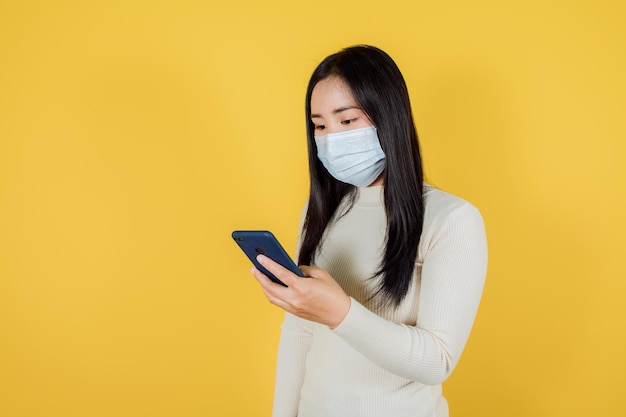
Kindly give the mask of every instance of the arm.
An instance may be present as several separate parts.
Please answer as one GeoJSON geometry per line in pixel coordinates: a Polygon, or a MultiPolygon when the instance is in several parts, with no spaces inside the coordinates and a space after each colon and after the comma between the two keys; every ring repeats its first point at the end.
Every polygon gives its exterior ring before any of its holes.
{"type": "Polygon", "coordinates": [[[300,278],[278,264],[263,256],[258,257],[259,262],[289,287],[284,287],[274,283],[256,269],[251,270],[270,302],[299,317],[326,325],[355,349],[373,362],[395,374],[427,384],[439,384],[449,376],[459,359],[469,335],[478,307],[485,279],[487,260],[487,247],[483,221],[477,210],[468,203],[455,208],[441,219],[437,229],[428,239],[422,265],[419,309],[416,326],[411,326],[390,322],[371,312],[354,300],[349,298],[329,274],[319,268],[301,267],[308,279],[300,278]]]}
{"type": "Polygon", "coordinates": [[[485,279],[487,260],[487,248],[483,222],[481,216],[473,206],[466,204],[457,208],[448,215],[429,241],[422,268],[419,308],[416,326],[393,323],[382,318],[353,300],[348,314],[334,332],[354,348],[373,362],[395,374],[427,384],[440,384],[449,376],[457,363],[468,338],[478,307],[485,279]]]}
{"type": "Polygon", "coordinates": [[[299,318],[286,312],[284,321],[281,327],[281,335],[279,344],[273,407],[273,417],[295,417],[297,413],[301,386],[303,381],[306,356],[312,340],[312,329],[313,323],[299,318]]]}

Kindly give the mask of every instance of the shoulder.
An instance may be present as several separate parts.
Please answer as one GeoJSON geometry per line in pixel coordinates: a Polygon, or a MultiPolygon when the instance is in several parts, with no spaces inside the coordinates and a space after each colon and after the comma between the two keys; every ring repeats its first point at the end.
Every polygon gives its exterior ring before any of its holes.
{"type": "Polygon", "coordinates": [[[424,220],[424,227],[433,223],[439,223],[444,221],[451,216],[477,220],[482,218],[478,209],[468,201],[462,198],[434,187],[430,185],[426,184],[424,190],[424,203],[425,207],[424,220]]]}
{"type": "Polygon", "coordinates": [[[425,208],[423,228],[420,243],[419,256],[423,257],[437,246],[463,242],[474,245],[484,246],[486,242],[485,229],[482,215],[474,205],[462,198],[426,184],[424,191],[424,198],[425,208]]]}

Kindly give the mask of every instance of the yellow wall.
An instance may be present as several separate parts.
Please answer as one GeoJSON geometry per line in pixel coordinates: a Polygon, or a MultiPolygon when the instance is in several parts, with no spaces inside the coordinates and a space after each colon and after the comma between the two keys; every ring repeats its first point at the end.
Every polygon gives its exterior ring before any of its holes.
{"type": "Polygon", "coordinates": [[[624,416],[626,286],[624,260],[625,212],[626,8],[621,1],[371,1],[259,2],[147,1],[83,2],[6,0],[0,3],[0,416],[244,416],[269,415],[280,312],[268,305],[229,235],[235,228],[267,228],[292,250],[301,207],[308,191],[302,102],[308,76],[320,59],[341,47],[357,43],[376,44],[394,56],[409,84],[428,177],[434,184],[476,203],[485,217],[490,243],[489,277],[475,329],[459,367],[444,387],[454,416],[485,417],[624,416]]]}

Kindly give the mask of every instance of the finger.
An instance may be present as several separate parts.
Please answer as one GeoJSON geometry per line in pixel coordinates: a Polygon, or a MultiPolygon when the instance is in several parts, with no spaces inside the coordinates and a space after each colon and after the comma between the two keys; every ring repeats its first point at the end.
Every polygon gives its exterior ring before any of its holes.
{"type": "Polygon", "coordinates": [[[299,269],[304,273],[305,277],[312,278],[320,278],[324,276],[324,271],[318,268],[310,266],[302,265],[303,266],[299,266],[299,269]]]}
{"type": "Polygon", "coordinates": [[[253,266],[250,270],[250,271],[258,282],[263,286],[264,286],[270,282],[271,280],[264,274],[261,271],[254,267],[253,266]]]}
{"type": "Polygon", "coordinates": [[[285,288],[284,286],[277,283],[271,279],[266,275],[258,269],[253,267],[251,270],[252,274],[262,287],[264,291],[276,290],[281,288],[285,288]]]}
{"type": "Polygon", "coordinates": [[[283,309],[283,310],[291,312],[291,305],[282,298],[285,294],[280,292],[287,290],[287,288],[281,285],[276,283],[260,271],[253,267],[251,271],[255,278],[261,285],[262,290],[264,294],[270,303],[283,309]]]}
{"type": "Polygon", "coordinates": [[[264,255],[258,255],[256,259],[260,264],[264,267],[282,282],[289,287],[290,286],[297,283],[297,280],[301,277],[299,277],[289,270],[271,259],[264,255]]]}

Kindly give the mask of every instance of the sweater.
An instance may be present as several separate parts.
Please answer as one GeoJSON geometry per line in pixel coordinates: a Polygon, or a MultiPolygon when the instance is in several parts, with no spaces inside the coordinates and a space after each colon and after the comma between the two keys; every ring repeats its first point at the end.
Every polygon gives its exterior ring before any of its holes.
{"type": "MultiPolygon", "coordinates": [[[[370,416],[419,417],[449,417],[448,404],[442,393],[442,383],[451,373],[457,364],[469,336],[478,308],[485,280],[487,263],[487,244],[482,216],[474,206],[460,198],[427,185],[424,192],[425,208],[423,229],[419,244],[413,279],[407,294],[399,306],[380,307],[371,296],[376,289],[377,280],[371,278],[379,266],[384,248],[386,232],[386,216],[383,201],[383,186],[358,188],[355,202],[347,213],[332,220],[316,253],[314,266],[326,270],[352,299],[349,312],[339,326],[334,329],[286,313],[282,326],[278,352],[273,417],[366,417],[370,416]]],[[[344,201],[336,212],[344,213],[348,203],[344,201]]]]}

